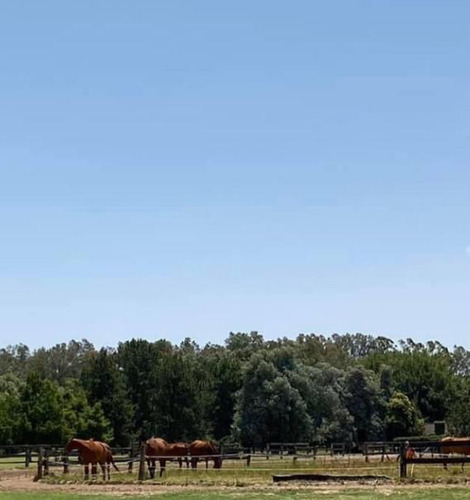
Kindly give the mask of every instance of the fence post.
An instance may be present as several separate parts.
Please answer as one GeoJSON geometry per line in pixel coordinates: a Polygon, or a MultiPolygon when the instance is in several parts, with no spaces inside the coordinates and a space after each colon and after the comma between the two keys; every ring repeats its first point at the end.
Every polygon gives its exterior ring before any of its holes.
{"type": "Polygon", "coordinates": [[[68,474],[69,472],[69,457],[67,453],[66,452],[63,456],[63,472],[64,474],[68,474]]]}
{"type": "Polygon", "coordinates": [[[43,458],[44,466],[44,476],[48,475],[49,473],[49,464],[48,460],[49,456],[49,452],[48,449],[45,449],[44,452],[44,460],[43,458]]]}
{"type": "Polygon", "coordinates": [[[134,449],[133,444],[132,442],[129,451],[128,473],[132,473],[133,469],[133,458],[134,452],[133,454],[134,449]]]}
{"type": "Polygon", "coordinates": [[[401,444],[400,451],[400,478],[406,478],[407,476],[407,464],[406,453],[408,446],[406,442],[401,444]]]}
{"type": "Polygon", "coordinates": [[[368,443],[366,443],[368,442],[364,443],[364,448],[365,462],[369,462],[368,449],[368,443]]]}
{"type": "Polygon", "coordinates": [[[250,467],[251,463],[251,454],[248,454],[247,459],[247,467],[250,467]]]}
{"type": "Polygon", "coordinates": [[[267,443],[266,448],[266,459],[269,460],[270,456],[270,445],[271,444],[267,443]]]}
{"type": "Polygon", "coordinates": [[[281,457],[279,458],[283,459],[284,452],[284,448],[283,444],[281,444],[280,449],[281,453],[281,457]]]}
{"type": "Polygon", "coordinates": [[[34,481],[37,481],[43,478],[43,449],[41,446],[38,451],[37,470],[36,477],[35,475],[34,481]]]}
{"type": "Polygon", "coordinates": [[[141,445],[140,454],[139,469],[138,480],[141,481],[145,480],[145,455],[146,449],[145,442],[142,442],[141,445]]]}
{"type": "Polygon", "coordinates": [[[28,468],[29,468],[31,461],[31,448],[28,446],[26,446],[25,451],[25,467],[28,468]]]}

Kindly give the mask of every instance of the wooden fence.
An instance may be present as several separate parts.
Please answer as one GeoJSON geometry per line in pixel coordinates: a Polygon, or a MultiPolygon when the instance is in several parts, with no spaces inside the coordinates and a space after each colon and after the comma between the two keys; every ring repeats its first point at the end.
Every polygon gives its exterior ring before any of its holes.
{"type": "MultiPolygon", "coordinates": [[[[39,446],[37,452],[37,461],[36,459],[37,472],[34,480],[38,480],[48,475],[51,468],[55,467],[62,468],[64,474],[68,473],[71,466],[79,466],[78,456],[76,451],[66,456],[63,448],[50,448],[39,446]]],[[[171,461],[176,461],[186,457],[176,456],[147,456],[145,443],[141,443],[140,449],[136,447],[126,448],[112,448],[112,451],[116,465],[126,464],[128,473],[133,473],[135,463],[138,467],[137,472],[137,476],[139,480],[144,480],[146,476],[146,468],[147,460],[153,458],[157,460],[164,459],[171,461]]],[[[251,464],[252,453],[241,452],[237,453],[223,453],[216,455],[198,456],[199,459],[221,457],[224,461],[229,460],[244,460],[248,468],[251,464]]],[[[190,460],[190,455],[187,456],[190,460]]]]}
{"type": "Polygon", "coordinates": [[[5,461],[9,464],[16,466],[20,465],[29,468],[32,463],[37,463],[40,449],[41,447],[44,453],[52,453],[56,450],[60,450],[64,447],[60,445],[37,444],[37,445],[26,444],[24,445],[0,445],[0,460],[5,461]]]}
{"type": "Polygon", "coordinates": [[[470,440],[466,441],[449,441],[445,442],[439,441],[419,442],[406,442],[401,444],[399,457],[400,461],[400,478],[407,478],[407,469],[408,465],[420,464],[425,465],[429,465],[440,464],[444,466],[448,464],[463,464],[470,463],[470,456],[466,454],[470,445],[470,440]],[[441,449],[451,447],[457,450],[462,449],[461,455],[456,451],[455,454],[445,455],[441,453],[441,449]],[[411,449],[414,453],[409,453],[411,449]]]}
{"type": "Polygon", "coordinates": [[[314,460],[321,451],[324,454],[333,454],[348,448],[347,444],[339,443],[335,443],[328,445],[323,442],[317,441],[312,442],[276,442],[268,443],[265,449],[260,452],[260,455],[265,455],[268,460],[269,460],[271,456],[276,455],[282,459],[287,455],[296,458],[314,458],[314,460]]]}
{"type": "MultiPolygon", "coordinates": [[[[382,461],[390,455],[398,456],[400,464],[400,477],[407,477],[409,465],[454,464],[463,464],[470,463],[470,456],[466,454],[470,445],[469,441],[456,441],[448,442],[434,441],[400,442],[368,442],[363,445],[363,453],[367,462],[370,456],[379,455],[382,461]],[[455,447],[456,454],[451,455],[444,455],[441,451],[442,447],[455,447]],[[462,453],[458,455],[457,450],[462,447],[462,453]]],[[[29,467],[34,463],[37,467],[36,477],[39,479],[48,474],[51,467],[61,468],[66,474],[71,466],[79,464],[76,453],[66,457],[63,446],[53,445],[10,445],[0,447],[0,459],[5,459],[10,464],[20,466],[29,467]]],[[[295,461],[300,458],[316,459],[320,448],[332,455],[350,453],[350,446],[346,443],[333,443],[328,447],[319,443],[269,443],[261,453],[253,454],[255,450],[228,446],[221,449],[220,457],[224,460],[244,460],[249,468],[253,456],[268,459],[274,455],[282,459],[287,456],[295,461]]],[[[148,458],[145,454],[145,447],[143,443],[139,446],[112,449],[116,464],[121,466],[125,463],[127,472],[132,473],[137,466],[138,479],[145,478],[146,474],[146,463],[148,458]]],[[[166,460],[176,460],[181,457],[167,456],[166,460]]]]}
{"type": "Polygon", "coordinates": [[[366,442],[363,444],[362,451],[366,462],[369,462],[371,456],[381,456],[381,462],[390,459],[390,455],[399,455],[401,448],[401,442],[385,441],[379,442],[366,442]]]}

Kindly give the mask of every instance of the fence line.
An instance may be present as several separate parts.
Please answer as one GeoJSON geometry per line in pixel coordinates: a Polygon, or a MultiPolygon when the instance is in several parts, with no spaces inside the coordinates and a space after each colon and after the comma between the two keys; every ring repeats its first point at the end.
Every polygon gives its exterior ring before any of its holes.
{"type": "Polygon", "coordinates": [[[470,439],[465,441],[442,441],[406,442],[401,444],[399,459],[400,459],[400,478],[407,478],[407,465],[411,464],[413,468],[415,464],[440,464],[445,467],[449,464],[462,464],[462,468],[465,463],[470,463],[470,457],[468,451],[470,444],[470,439]],[[433,453],[430,457],[424,457],[424,451],[417,456],[416,450],[424,449],[425,450],[431,450],[445,448],[467,448],[460,457],[452,456],[442,454],[436,458],[433,453]]]}
{"type": "MultiPolygon", "coordinates": [[[[254,472],[269,471],[274,469],[257,466],[251,461],[255,458],[269,460],[278,452],[279,460],[284,460],[286,450],[295,463],[301,459],[318,459],[317,451],[321,446],[310,443],[269,443],[261,454],[246,453],[244,448],[232,453],[223,452],[215,454],[199,455],[170,455],[158,456],[146,454],[145,443],[141,443],[140,447],[122,447],[112,448],[112,452],[116,455],[114,461],[118,465],[127,464],[127,471],[132,474],[134,463],[138,463],[138,478],[145,478],[147,460],[158,460],[175,461],[196,459],[209,460],[220,458],[225,461],[236,460],[246,461],[247,467],[251,466],[254,472]]],[[[397,455],[400,477],[407,477],[407,465],[434,464],[463,464],[470,463],[470,453],[466,453],[470,445],[470,440],[466,441],[417,441],[400,443],[387,441],[379,442],[367,442],[363,444],[362,452],[367,463],[371,456],[381,456],[381,463],[390,455],[397,455]],[[439,454],[443,447],[452,449],[456,454],[462,446],[462,456],[452,456],[439,454]],[[408,452],[413,449],[412,455],[408,452]],[[463,447],[467,448],[464,452],[463,447]]],[[[76,454],[66,455],[62,446],[54,445],[0,445],[0,458],[6,459],[12,465],[23,464],[27,468],[33,463],[37,464],[38,471],[36,477],[40,478],[49,473],[49,467],[64,467],[64,472],[67,472],[68,467],[80,465],[79,461],[72,460],[76,454]]],[[[329,450],[332,457],[337,453],[345,454],[350,452],[350,443],[330,443],[329,450]]],[[[349,464],[344,464],[344,468],[359,470],[390,470],[390,467],[349,467],[349,464]]],[[[282,467],[285,471],[296,470],[311,470],[311,467],[300,467],[290,468],[282,467]]],[[[338,467],[315,467],[315,470],[338,470],[338,467]]],[[[226,467],[222,470],[230,470],[237,471],[242,469],[235,467],[226,467]]],[[[325,454],[323,466],[329,460],[325,454]]],[[[226,449],[236,448],[227,445],[226,449]]]]}

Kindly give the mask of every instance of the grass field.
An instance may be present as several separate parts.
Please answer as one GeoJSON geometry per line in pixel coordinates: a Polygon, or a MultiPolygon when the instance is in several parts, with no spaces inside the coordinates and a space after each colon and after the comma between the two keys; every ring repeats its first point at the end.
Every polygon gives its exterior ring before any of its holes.
{"type": "Polygon", "coordinates": [[[22,461],[21,462],[21,458],[1,458],[0,461],[0,470],[2,469],[6,469],[19,468],[17,469],[25,468],[24,464],[24,460],[22,461]]]}
{"type": "MultiPolygon", "coordinates": [[[[331,491],[330,493],[322,491],[319,495],[323,500],[378,500],[382,499],[393,500],[459,500],[468,499],[470,494],[468,489],[452,489],[438,488],[426,489],[420,490],[402,490],[398,489],[394,491],[356,491],[352,490],[346,491],[331,491]]],[[[188,490],[183,493],[169,493],[146,496],[144,498],[176,500],[241,500],[285,500],[289,499],[300,500],[310,500],[316,496],[313,490],[307,491],[284,490],[280,491],[253,491],[247,490],[226,492],[220,491],[196,492],[188,490]]],[[[18,492],[6,493],[0,492],[0,500],[100,500],[113,497],[104,494],[94,495],[42,492],[34,492],[26,493],[18,492]]],[[[140,496],[124,496],[128,500],[140,500],[144,497],[140,496]]]]}
{"type": "MultiPolygon", "coordinates": [[[[363,457],[359,458],[337,457],[313,460],[309,459],[302,459],[295,462],[291,458],[268,460],[258,457],[252,460],[250,468],[243,461],[229,461],[225,462],[222,469],[216,470],[211,468],[207,470],[201,464],[197,472],[184,468],[180,470],[174,465],[170,466],[162,478],[157,477],[156,482],[167,486],[176,485],[189,486],[193,485],[222,486],[243,486],[266,485],[272,484],[272,475],[278,474],[301,473],[305,472],[338,475],[344,474],[355,475],[387,476],[394,480],[398,480],[399,469],[396,460],[381,462],[377,460],[373,462],[366,463],[363,457]]],[[[435,482],[456,483],[463,483],[470,480],[470,466],[462,471],[460,465],[449,466],[449,470],[444,470],[442,465],[418,465],[409,467],[409,477],[415,479],[435,482]]],[[[78,468],[73,468],[72,473],[65,478],[59,468],[54,468],[51,475],[44,479],[50,483],[69,481],[79,482],[83,481],[83,471],[78,468]]],[[[133,483],[136,479],[137,463],[134,474],[120,473],[113,473],[112,483],[133,483]]],[[[125,466],[120,467],[125,471],[125,466]]]]}
{"type": "Polygon", "coordinates": [[[125,472],[127,464],[121,464],[122,474],[114,473],[111,482],[105,484],[99,479],[89,484],[84,482],[82,468],[74,467],[72,472],[64,477],[61,467],[51,467],[51,474],[39,483],[33,483],[32,476],[35,470],[34,464],[28,472],[22,467],[10,471],[0,470],[0,500],[94,500],[116,497],[136,500],[144,498],[180,500],[282,500],[290,498],[297,500],[310,500],[314,497],[329,500],[335,499],[344,500],[458,500],[470,498],[470,466],[463,473],[460,465],[449,466],[449,470],[444,470],[441,465],[419,465],[409,468],[409,479],[403,482],[398,480],[398,464],[396,460],[382,462],[378,459],[368,463],[361,457],[335,457],[311,459],[274,458],[270,460],[260,457],[254,457],[249,468],[244,461],[226,461],[222,469],[216,470],[200,465],[198,471],[179,469],[175,464],[171,464],[162,478],[147,480],[141,484],[136,481],[137,463],[132,475],[125,472]],[[388,476],[390,481],[376,479],[352,483],[293,483],[273,484],[272,475],[301,472],[328,473],[335,475],[357,475],[388,476]]]}

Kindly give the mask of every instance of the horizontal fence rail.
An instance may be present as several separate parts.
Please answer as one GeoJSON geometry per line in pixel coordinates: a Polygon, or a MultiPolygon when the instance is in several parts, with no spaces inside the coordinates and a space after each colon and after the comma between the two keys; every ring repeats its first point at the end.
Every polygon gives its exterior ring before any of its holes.
{"type": "MultiPolygon", "coordinates": [[[[246,467],[250,467],[254,470],[270,470],[262,461],[271,459],[280,464],[286,462],[286,457],[292,460],[294,469],[303,470],[296,461],[318,460],[320,449],[324,467],[329,460],[336,461],[335,455],[348,455],[348,460],[358,460],[358,453],[365,457],[367,463],[373,456],[375,461],[392,461],[398,464],[400,477],[407,477],[409,466],[430,465],[465,464],[470,463],[470,439],[466,441],[411,441],[399,442],[387,441],[367,442],[363,443],[360,450],[353,448],[351,443],[322,443],[318,442],[276,443],[269,443],[255,453],[255,449],[232,445],[220,446],[220,453],[203,455],[146,455],[145,442],[137,446],[112,448],[114,462],[122,473],[137,473],[140,480],[145,479],[151,461],[179,462],[181,467],[183,461],[189,469],[190,460],[212,461],[219,458],[223,461],[237,461],[246,462],[246,467]],[[252,464],[253,458],[257,460],[252,464]]],[[[0,458],[10,465],[29,467],[34,463],[37,467],[37,479],[49,474],[49,468],[60,469],[67,473],[71,467],[81,467],[77,452],[65,454],[64,447],[59,445],[0,445],[0,458]]],[[[232,469],[237,470],[244,467],[234,463],[232,469]]],[[[286,467],[278,465],[289,471],[287,462],[286,467]]]]}
{"type": "Polygon", "coordinates": [[[440,464],[447,468],[447,464],[462,464],[462,469],[465,463],[470,463],[470,438],[469,440],[441,441],[414,441],[402,443],[399,456],[400,462],[400,478],[407,478],[407,466],[417,464],[440,464]],[[452,449],[451,453],[442,453],[442,448],[447,449],[452,449]],[[424,456],[428,453],[432,456],[424,456]],[[438,453],[438,456],[433,456],[438,453]]]}

